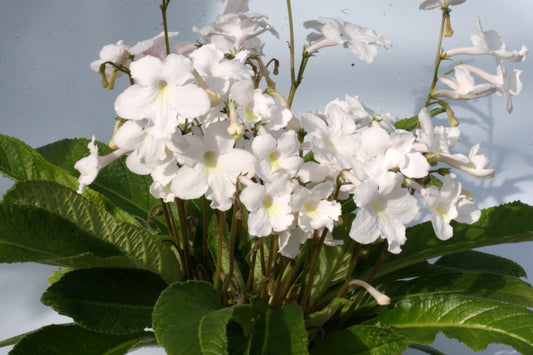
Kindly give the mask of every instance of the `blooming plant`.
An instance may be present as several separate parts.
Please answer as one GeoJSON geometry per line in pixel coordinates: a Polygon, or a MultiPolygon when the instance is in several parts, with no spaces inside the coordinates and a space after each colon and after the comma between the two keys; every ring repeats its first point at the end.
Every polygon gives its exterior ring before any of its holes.
{"type": "Polygon", "coordinates": [[[391,114],[376,114],[355,95],[333,100],[321,111],[312,110],[298,117],[290,110],[308,62],[331,46],[343,45],[365,63],[372,63],[379,51],[393,45],[373,30],[338,19],[322,17],[303,23],[311,32],[296,71],[291,2],[286,0],[291,36],[289,40],[291,87],[286,97],[275,89],[279,61],[263,54],[264,37],[278,35],[264,15],[249,11],[248,0],[228,0],[224,13],[203,28],[193,28],[200,36],[198,43],[178,42],[178,32],[168,32],[166,15],[170,0],[162,0],[163,33],[130,47],[122,41],[105,46],[90,67],[101,75],[102,85],[110,91],[121,76],[132,84],[117,96],[114,107],[117,117],[112,140],[107,146],[93,139],[62,140],[35,150],[11,137],[0,135],[0,172],[17,182],[0,203],[0,262],[38,262],[66,267],[52,275],[42,302],[74,320],[71,324],[49,326],[0,342],[0,346],[15,344],[12,354],[123,354],[140,347],[160,345],[170,354],[299,354],[348,353],[399,354],[409,347],[433,354],[438,352],[429,345],[439,331],[479,351],[491,343],[506,343],[522,353],[533,353],[533,288],[521,278],[526,272],[511,260],[472,250],[480,246],[533,240],[533,208],[518,202],[480,210],[455,173],[458,169],[482,180],[495,175],[478,143],[466,155],[453,149],[461,134],[451,103],[497,94],[504,98],[507,111],[512,112],[511,97],[521,93],[520,69],[509,72],[506,66],[526,60],[527,48],[509,51],[495,30],[483,31],[479,19],[471,46],[446,50],[443,39],[453,35],[449,7],[466,1],[425,0],[419,9],[441,9],[442,19],[433,78],[424,106],[412,117],[398,120],[391,114]],[[466,56],[494,56],[496,75],[460,61],[442,75],[441,62],[466,56]],[[431,216],[428,222],[410,225],[421,212],[431,216]],[[445,114],[447,125],[436,125],[445,114]]]}

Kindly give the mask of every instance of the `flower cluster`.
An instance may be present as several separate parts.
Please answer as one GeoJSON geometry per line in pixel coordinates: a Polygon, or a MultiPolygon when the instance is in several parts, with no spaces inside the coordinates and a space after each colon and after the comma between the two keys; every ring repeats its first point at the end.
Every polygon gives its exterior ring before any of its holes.
{"type": "MultiPolygon", "coordinates": [[[[109,157],[98,157],[95,143],[89,144],[92,155],[79,161],[75,168],[81,171],[79,192],[95,178],[98,170],[121,155],[128,154],[126,163],[131,172],[152,176],[151,195],[166,202],[206,197],[212,208],[221,211],[239,208],[247,214],[247,231],[251,237],[277,236],[279,253],[294,259],[302,244],[311,238],[322,238],[329,246],[343,243],[331,235],[335,226],[343,223],[341,202],[353,199],[355,217],[349,229],[349,238],[363,244],[371,243],[380,238],[387,239],[390,253],[399,253],[406,240],[405,228],[417,215],[422,205],[429,210],[436,235],[442,240],[452,237],[451,220],[472,223],[480,217],[480,211],[463,188],[456,175],[437,165],[444,164],[480,178],[490,178],[495,171],[487,168],[489,160],[479,153],[479,144],[473,146],[468,155],[451,152],[461,133],[457,127],[434,126],[428,106],[437,103],[448,108],[443,99],[472,99],[495,93],[504,96],[509,112],[512,107],[510,97],[520,92],[519,69],[507,76],[506,62],[524,61],[527,50],[507,51],[503,42],[494,31],[484,32],[478,22],[479,33],[472,36],[473,47],[458,48],[443,52],[442,59],[462,55],[490,55],[496,58],[497,74],[492,75],[470,65],[460,64],[455,67],[455,78],[445,74],[438,79],[452,90],[432,90],[427,104],[418,114],[419,126],[414,132],[396,128],[394,115],[388,113],[380,115],[364,105],[357,95],[331,101],[322,112],[306,112],[298,120],[286,99],[276,90],[267,65],[263,61],[263,43],[259,36],[267,32],[277,36],[277,32],[268,24],[266,16],[248,11],[248,1],[229,1],[224,13],[212,23],[195,31],[202,36],[199,45],[183,42],[168,44],[178,33],[165,33],[129,48],[121,41],[103,48],[99,59],[90,66],[109,84],[121,72],[129,74],[132,84],[115,100],[115,111],[121,120],[112,140],[119,149],[109,157]],[[485,84],[474,84],[473,74],[484,80],[485,84]],[[268,87],[261,90],[262,78],[268,87]]],[[[338,19],[320,17],[304,25],[314,30],[304,53],[306,59],[317,50],[334,45],[342,45],[353,51],[361,60],[371,63],[377,54],[377,47],[390,48],[391,43],[372,30],[338,19]]],[[[426,9],[456,5],[465,1],[426,1],[420,7],[426,9]]]]}

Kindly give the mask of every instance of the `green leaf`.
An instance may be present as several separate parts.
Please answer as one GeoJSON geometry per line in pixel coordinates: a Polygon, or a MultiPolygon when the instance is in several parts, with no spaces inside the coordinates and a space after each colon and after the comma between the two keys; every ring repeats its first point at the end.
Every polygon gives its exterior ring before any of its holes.
{"type": "Polygon", "coordinates": [[[391,329],[386,329],[373,326],[367,326],[357,325],[333,333],[326,336],[323,342],[311,349],[311,355],[349,354],[364,354],[381,355],[400,354],[405,351],[409,342],[407,339],[391,329]]]}
{"type": "Polygon", "coordinates": [[[487,273],[467,272],[452,272],[446,274],[432,275],[416,278],[411,280],[390,282],[379,286],[378,289],[393,300],[400,300],[415,297],[436,295],[461,294],[525,306],[533,305],[533,287],[526,282],[514,277],[487,273]]]}
{"type": "Polygon", "coordinates": [[[491,343],[502,343],[511,346],[523,354],[533,353],[533,312],[525,307],[495,301],[460,295],[436,295],[404,299],[379,314],[376,321],[380,324],[392,326],[414,342],[425,344],[432,343],[440,330],[448,337],[457,339],[476,351],[484,350],[491,343]]]}
{"type": "MultiPolygon", "coordinates": [[[[126,166],[126,157],[124,156],[113,163],[102,169],[95,181],[91,184],[91,188],[101,193],[111,200],[115,205],[133,215],[146,220],[153,207],[161,202],[150,195],[149,189],[152,183],[152,178],[148,175],[138,175],[131,172],[126,166]]],[[[90,140],[77,138],[78,139],[66,139],[58,141],[36,149],[47,161],[63,169],[73,176],[78,176],[79,172],[73,168],[77,161],[88,155],[89,151],[87,147],[90,140]]],[[[98,147],[100,155],[110,154],[113,151],[106,145],[100,142],[95,142],[98,147]]],[[[158,223],[158,228],[167,229],[163,223],[158,223]]]]}
{"type": "Polygon", "coordinates": [[[0,261],[5,263],[24,262],[37,262],[55,265],[73,267],[86,267],[95,264],[126,264],[132,266],[117,248],[107,242],[97,239],[80,229],[77,225],[58,215],[32,206],[14,205],[2,203],[0,208],[0,261]]]}
{"type": "Polygon", "coordinates": [[[50,306],[60,314],[72,317],[76,323],[90,330],[113,334],[127,334],[141,331],[152,326],[152,310],[160,294],[166,287],[166,283],[157,275],[145,270],[96,268],[92,269],[75,270],[65,274],[62,278],[47,289],[40,299],[43,304],[50,306]]]}
{"type": "Polygon", "coordinates": [[[259,355],[274,354],[278,355],[307,354],[307,334],[303,318],[302,310],[296,303],[292,303],[279,311],[273,311],[266,302],[257,297],[251,297],[252,323],[250,345],[250,354],[259,355]]]}
{"type": "MultiPolygon", "coordinates": [[[[65,171],[49,163],[32,148],[21,141],[15,138],[0,134],[0,173],[13,181],[36,180],[54,181],[71,189],[76,191],[79,185],[77,179],[70,175],[65,171]]],[[[86,188],[83,193],[87,198],[103,207],[116,218],[133,224],[138,225],[138,223],[131,215],[116,207],[106,198],[90,188],[86,188]]]]}
{"type": "MultiPolygon", "coordinates": [[[[426,222],[407,229],[407,241],[402,248],[402,253],[388,255],[384,263],[375,276],[380,277],[389,273],[420,262],[432,258],[463,251],[484,246],[507,243],[515,243],[533,240],[533,207],[517,201],[483,210],[479,221],[471,225],[451,222],[454,228],[454,236],[446,241],[440,240],[435,236],[431,222],[426,222]]],[[[385,241],[369,247],[370,251],[365,258],[361,259],[356,269],[358,279],[365,279],[369,275],[386,245],[385,241]]]]}
{"type": "Polygon", "coordinates": [[[487,272],[512,276],[517,277],[527,277],[525,270],[520,265],[513,261],[503,257],[472,250],[468,250],[461,252],[455,253],[444,256],[437,260],[433,265],[444,267],[468,271],[474,271],[487,272]]]}
{"type": "Polygon", "coordinates": [[[211,284],[198,281],[188,281],[172,284],[161,294],[155,306],[153,316],[153,327],[158,341],[165,349],[169,355],[180,354],[228,354],[228,341],[226,333],[226,327],[233,313],[233,307],[222,308],[217,293],[211,284]]]}
{"type": "Polygon", "coordinates": [[[9,354],[12,355],[39,355],[62,354],[91,355],[121,355],[126,353],[139,342],[145,342],[149,339],[153,338],[153,333],[149,332],[141,332],[125,335],[113,335],[89,331],[73,324],[65,324],[61,325],[50,325],[26,334],[15,346],[9,354]]]}
{"type": "MultiPolygon", "coordinates": [[[[418,124],[418,115],[412,117],[403,119],[396,122],[395,124],[395,128],[399,129],[403,129],[409,131],[411,131],[417,128],[418,124]]],[[[436,109],[432,109],[430,113],[432,117],[447,111],[443,108],[434,108],[436,109]]]]}
{"type": "MultiPolygon", "coordinates": [[[[129,258],[129,267],[143,268],[159,274],[169,283],[181,279],[179,263],[168,245],[164,244],[142,228],[117,220],[102,207],[93,203],[71,190],[54,182],[40,181],[27,181],[17,183],[4,197],[4,201],[21,204],[29,204],[59,215],[77,226],[76,228],[90,235],[95,239],[99,239],[113,245],[129,258]]],[[[42,219],[40,224],[37,219],[30,222],[37,225],[48,224],[46,220],[42,219]]],[[[51,237],[44,235],[45,239],[51,237]]],[[[55,231],[51,230],[52,236],[55,231]]]]}

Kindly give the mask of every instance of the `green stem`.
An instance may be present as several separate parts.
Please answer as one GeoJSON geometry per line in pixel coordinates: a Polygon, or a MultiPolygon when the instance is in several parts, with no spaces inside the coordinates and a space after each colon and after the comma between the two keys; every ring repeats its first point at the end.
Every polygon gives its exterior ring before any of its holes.
{"type": "Polygon", "coordinates": [[[202,199],[203,205],[202,204],[203,209],[203,213],[202,228],[203,226],[202,235],[202,239],[203,259],[203,264],[207,271],[208,270],[210,269],[208,261],[208,230],[209,226],[208,215],[208,207],[207,200],[204,195],[202,199]]]}
{"type": "MultiPolygon", "coordinates": [[[[295,43],[294,38],[294,31],[292,13],[291,4],[291,0],[286,1],[287,5],[288,19],[289,23],[290,35],[289,50],[290,48],[290,59],[291,81],[291,85],[294,85],[295,81],[295,69],[294,48],[295,43]]],[[[291,90],[292,92],[292,88],[291,86],[291,90]]]]}
{"type": "Polygon", "coordinates": [[[235,204],[233,208],[230,237],[229,250],[229,270],[224,280],[224,283],[222,289],[222,296],[226,304],[227,298],[227,294],[229,290],[230,283],[233,276],[234,266],[234,249],[235,239],[237,231],[238,222],[237,217],[237,205],[235,204]]]}
{"type": "MultiPolygon", "coordinates": [[[[356,307],[359,303],[363,297],[366,291],[362,286],[356,298],[352,303],[347,311],[341,320],[336,324],[335,329],[340,329],[344,324],[351,316],[356,307]]],[[[384,249],[378,261],[374,267],[366,282],[370,284],[374,278],[379,269],[382,265],[385,259],[388,254],[388,250],[384,249]]]]}
{"type": "Polygon", "coordinates": [[[432,98],[431,95],[435,87],[438,80],[438,72],[441,60],[442,41],[444,33],[444,28],[448,9],[443,9],[442,19],[441,23],[440,32],[437,50],[435,62],[435,66],[434,70],[433,79],[427,98],[426,97],[425,107],[428,107],[432,98]]]}
{"type": "Polygon", "coordinates": [[[186,279],[190,279],[192,277],[191,266],[190,254],[189,235],[188,221],[185,212],[185,205],[183,200],[175,198],[175,202],[177,207],[183,243],[183,247],[185,258],[185,275],[186,279]]]}
{"type": "Polygon", "coordinates": [[[170,0],[162,0],[162,5],[160,5],[160,8],[162,12],[164,30],[165,40],[166,52],[168,56],[170,53],[170,49],[168,33],[167,18],[166,14],[168,6],[170,2],[170,0]]]}
{"type": "Polygon", "coordinates": [[[218,290],[218,285],[219,285],[221,269],[223,249],[223,241],[225,233],[225,212],[221,211],[218,215],[219,220],[218,221],[219,226],[218,229],[218,236],[217,255],[216,266],[213,283],[215,290],[218,290]]]}
{"type": "Polygon", "coordinates": [[[305,288],[305,292],[301,304],[302,310],[304,314],[307,314],[309,301],[310,299],[310,295],[313,284],[315,274],[321,249],[321,245],[322,246],[327,235],[328,230],[324,227],[321,237],[313,251],[313,254],[309,271],[307,284],[305,288]]]}

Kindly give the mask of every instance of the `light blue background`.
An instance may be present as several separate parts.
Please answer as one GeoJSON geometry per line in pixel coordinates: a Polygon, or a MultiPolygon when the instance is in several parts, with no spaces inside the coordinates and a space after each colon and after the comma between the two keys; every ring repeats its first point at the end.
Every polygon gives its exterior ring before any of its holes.
{"type": "MultiPolygon", "coordinates": [[[[162,29],[158,1],[123,0],[61,1],[4,1],[0,13],[0,132],[16,137],[36,147],[67,137],[89,137],[94,133],[99,140],[106,141],[110,138],[114,122],[113,101],[127,84],[124,79],[111,93],[100,88],[100,77],[89,69],[89,63],[97,58],[101,46],[122,39],[130,45],[158,34],[162,29]]],[[[307,31],[301,26],[302,22],[319,16],[342,17],[347,21],[371,28],[393,42],[392,50],[380,50],[376,61],[370,65],[361,62],[350,51],[339,48],[326,48],[310,61],[302,87],[297,94],[293,108],[297,116],[306,111],[322,110],[329,101],[346,94],[359,95],[366,105],[378,112],[391,112],[400,118],[415,115],[422,105],[430,83],[440,20],[440,11],[418,11],[420,1],[346,0],[331,1],[293,0],[298,49],[304,44],[307,31]]],[[[513,99],[515,110],[511,116],[506,112],[503,99],[496,96],[454,105],[463,133],[462,139],[456,150],[467,153],[471,145],[481,141],[481,152],[489,156],[497,174],[492,180],[480,181],[463,176],[465,188],[473,193],[479,206],[483,208],[517,199],[533,205],[533,118],[531,114],[533,74],[532,60],[528,58],[526,62],[511,67],[523,70],[524,91],[513,99]]],[[[5,338],[49,324],[69,321],[39,303],[40,294],[47,288],[46,279],[55,268],[32,264],[0,265],[0,338],[5,338]]],[[[453,8],[452,21],[456,34],[444,42],[444,48],[469,45],[470,34],[476,32],[476,18],[480,17],[485,30],[494,29],[502,35],[509,49],[519,49],[523,43],[533,50],[532,26],[533,2],[529,0],[469,0],[464,4],[453,8]]],[[[271,24],[282,34],[279,41],[266,34],[265,58],[277,57],[282,62],[277,88],[286,95],[289,86],[287,50],[288,31],[285,1],[252,1],[251,10],[268,14],[271,24]]],[[[191,25],[201,27],[210,22],[224,7],[213,0],[173,0],[169,9],[169,26],[171,31],[178,30],[183,40],[195,40],[191,25]]],[[[532,243],[486,248],[490,252],[511,258],[525,267],[528,274],[533,275],[532,243]]],[[[438,337],[438,348],[450,354],[469,354],[474,353],[461,344],[438,337]]],[[[464,57],[464,61],[494,72],[493,60],[464,57]]],[[[513,350],[499,345],[489,346],[485,354],[514,354],[513,350]]],[[[12,184],[0,177],[0,193],[4,193],[12,184]]]]}

